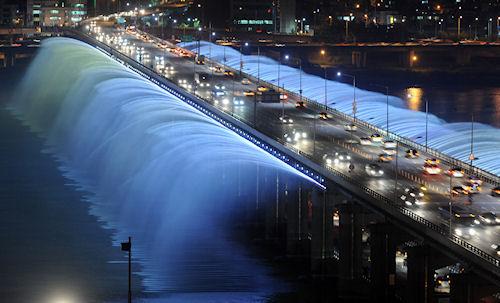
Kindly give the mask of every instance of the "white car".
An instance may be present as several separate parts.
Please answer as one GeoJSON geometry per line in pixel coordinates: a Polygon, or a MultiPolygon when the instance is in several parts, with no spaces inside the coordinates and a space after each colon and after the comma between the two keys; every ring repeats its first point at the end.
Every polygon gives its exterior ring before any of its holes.
{"type": "Polygon", "coordinates": [[[380,166],[376,164],[366,164],[365,169],[365,170],[369,176],[379,177],[383,175],[384,173],[384,172],[380,166]]]}
{"type": "Polygon", "coordinates": [[[215,84],[214,88],[218,90],[223,90],[225,89],[225,85],[220,83],[216,83],[218,84],[215,84]]]}
{"type": "Polygon", "coordinates": [[[357,130],[357,126],[354,124],[346,124],[345,126],[344,124],[344,128],[346,131],[350,131],[353,132],[357,130]]]}
{"type": "Polygon", "coordinates": [[[239,105],[237,106],[241,105],[244,105],[244,101],[240,99],[233,98],[233,104],[235,105],[239,105]]]}
{"type": "Polygon", "coordinates": [[[397,146],[396,142],[391,140],[386,140],[383,142],[384,148],[389,149],[395,149],[397,146]]]}
{"type": "Polygon", "coordinates": [[[250,85],[251,83],[251,81],[249,79],[245,78],[243,78],[241,82],[243,85],[250,85]]]}
{"type": "Polygon", "coordinates": [[[345,163],[350,163],[351,157],[347,152],[336,152],[333,154],[325,154],[323,157],[327,165],[331,166],[333,165],[337,165],[345,163]]]}
{"type": "Polygon", "coordinates": [[[284,115],[286,116],[280,116],[279,119],[281,122],[281,123],[286,124],[293,124],[293,119],[288,116],[284,115]]]}
{"type": "Polygon", "coordinates": [[[366,137],[361,137],[360,140],[360,144],[363,145],[372,145],[372,142],[370,138],[366,137]]]}
{"type": "Polygon", "coordinates": [[[300,140],[308,138],[307,137],[307,133],[294,130],[290,133],[286,133],[284,136],[286,142],[293,143],[298,143],[300,140]]]}

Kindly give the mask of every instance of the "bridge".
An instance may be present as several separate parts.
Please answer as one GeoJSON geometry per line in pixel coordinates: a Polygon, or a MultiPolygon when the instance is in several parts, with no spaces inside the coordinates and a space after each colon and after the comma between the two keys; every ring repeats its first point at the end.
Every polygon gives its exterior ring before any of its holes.
{"type": "Polygon", "coordinates": [[[273,187],[278,189],[276,201],[261,211],[263,230],[267,238],[285,242],[287,256],[307,256],[313,273],[321,275],[337,275],[342,282],[362,281],[371,285],[374,294],[379,301],[389,300],[396,288],[396,254],[405,253],[406,259],[408,292],[406,302],[434,301],[434,271],[448,267],[451,281],[450,296],[460,302],[475,301],[482,297],[495,294],[500,288],[500,261],[496,248],[492,248],[500,239],[496,226],[480,223],[479,213],[497,210],[498,198],[488,194],[499,185],[498,176],[391,133],[386,133],[396,144],[394,161],[377,164],[375,171],[367,165],[376,163],[381,144],[362,145],[354,143],[375,133],[386,134],[385,130],[323,105],[317,100],[312,100],[255,76],[214,60],[198,65],[193,56],[196,46],[184,50],[141,32],[131,32],[103,26],[100,31],[72,32],[68,34],[95,47],[224,125],[238,134],[316,181],[315,185],[300,184],[293,188],[285,180],[272,182],[267,177],[259,181],[259,188],[273,187]],[[453,198],[450,185],[460,183],[461,177],[429,176],[422,173],[424,158],[440,158],[443,171],[456,166],[461,166],[466,174],[479,176],[483,183],[481,193],[476,194],[471,205],[464,194],[453,198]],[[258,95],[244,96],[266,87],[273,88],[288,96],[288,102],[274,103],[258,102],[258,95]],[[472,228],[449,219],[459,207],[474,216],[479,223],[472,228]],[[401,200],[403,193],[416,190],[423,185],[427,189],[421,201],[410,202],[401,200]],[[208,86],[195,82],[195,74],[209,74],[208,86]],[[420,158],[403,157],[408,149],[418,150],[420,158]],[[214,97],[213,88],[219,84],[224,97],[214,97]],[[306,106],[297,108],[294,104],[302,100],[306,106]],[[128,39],[126,43],[119,43],[118,36],[128,39]],[[347,163],[339,155],[351,157],[347,163]],[[318,119],[320,113],[328,119],[318,119]],[[352,123],[356,125],[357,130],[353,132],[352,123]],[[383,171],[383,177],[377,176],[379,171],[383,171]],[[347,124],[352,131],[345,131],[347,124]]]}

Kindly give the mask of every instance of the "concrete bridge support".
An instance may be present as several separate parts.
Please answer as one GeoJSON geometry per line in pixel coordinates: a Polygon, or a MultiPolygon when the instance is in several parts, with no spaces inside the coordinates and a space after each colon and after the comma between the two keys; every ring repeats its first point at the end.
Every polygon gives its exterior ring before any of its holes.
{"type": "Polygon", "coordinates": [[[396,282],[396,264],[395,260],[396,254],[396,241],[394,233],[394,227],[387,223],[377,223],[369,225],[370,235],[370,258],[371,262],[370,267],[370,276],[372,296],[375,302],[392,302],[394,299],[394,290],[396,282]]]}
{"type": "Polygon", "coordinates": [[[346,289],[348,285],[356,284],[352,282],[358,280],[362,277],[362,251],[361,246],[362,240],[361,211],[360,206],[352,202],[350,203],[339,205],[339,243],[339,287],[342,289],[346,289]]]}

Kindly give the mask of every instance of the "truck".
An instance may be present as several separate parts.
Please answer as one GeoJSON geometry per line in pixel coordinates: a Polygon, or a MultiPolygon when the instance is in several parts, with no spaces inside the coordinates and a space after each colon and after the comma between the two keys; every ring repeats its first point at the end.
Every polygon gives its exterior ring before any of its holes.
{"type": "Polygon", "coordinates": [[[257,100],[258,102],[269,103],[280,103],[280,93],[273,89],[269,89],[269,90],[261,92],[258,92],[257,96],[257,100]]]}

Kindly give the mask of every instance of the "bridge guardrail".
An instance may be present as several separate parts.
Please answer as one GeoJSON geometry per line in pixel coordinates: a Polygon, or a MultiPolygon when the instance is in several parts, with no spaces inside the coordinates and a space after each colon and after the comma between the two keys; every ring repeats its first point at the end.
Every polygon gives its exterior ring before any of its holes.
{"type": "MultiPolygon", "coordinates": [[[[381,194],[361,184],[351,177],[324,164],[318,164],[317,160],[310,154],[303,152],[287,143],[282,138],[272,137],[271,138],[283,145],[291,151],[313,161],[317,164],[326,169],[331,173],[338,176],[357,187],[362,189],[366,193],[373,198],[380,201],[417,222],[447,238],[454,243],[472,253],[483,260],[496,267],[497,269],[500,268],[500,260],[496,258],[484,251],[450,233],[445,229],[418,215],[381,194]]],[[[166,80],[176,86],[177,85],[170,80],[159,75],[153,70],[103,43],[96,40],[92,37],[78,31],[76,35],[82,35],[91,41],[96,44],[101,45],[109,50],[108,55],[113,56],[112,52],[114,52],[130,61],[135,63],[145,70],[154,75],[162,80],[166,80]]],[[[224,111],[223,112],[252,127],[259,131],[259,129],[251,122],[238,115],[224,111]]],[[[179,87],[178,90],[185,91],[189,94],[191,93],[179,87]]],[[[202,100],[208,103],[206,99],[200,98],[202,100]]]]}
{"type": "MultiPolygon", "coordinates": [[[[410,139],[389,131],[388,136],[392,139],[398,141],[401,145],[407,147],[425,151],[434,157],[442,159],[447,165],[452,167],[455,166],[461,167],[467,174],[476,176],[496,186],[500,186],[500,177],[483,169],[477,167],[458,159],[452,157],[428,146],[427,147],[410,139]]],[[[320,110],[324,110],[333,115],[341,118],[347,122],[350,122],[364,127],[381,134],[387,133],[387,131],[381,128],[362,120],[355,119],[351,116],[336,109],[327,106],[309,98],[302,96],[302,100],[320,110]]],[[[300,98],[299,94],[295,92],[281,88],[272,83],[264,81],[254,76],[242,71],[241,75],[254,81],[262,82],[271,87],[277,91],[282,91],[294,96],[300,98]]],[[[206,58],[206,61],[214,63],[218,65],[223,64],[224,68],[228,69],[236,73],[240,73],[240,70],[230,67],[223,63],[206,58]]],[[[165,41],[146,32],[139,31],[142,35],[146,35],[158,43],[164,43],[165,41]]]]}

